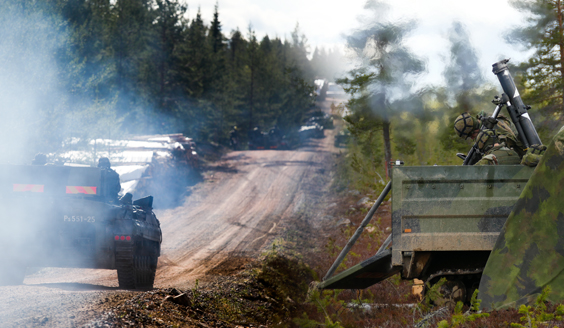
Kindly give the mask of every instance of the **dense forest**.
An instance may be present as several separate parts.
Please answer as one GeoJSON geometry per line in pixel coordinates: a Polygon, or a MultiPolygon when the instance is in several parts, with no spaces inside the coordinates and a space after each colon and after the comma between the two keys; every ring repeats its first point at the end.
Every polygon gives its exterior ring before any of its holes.
{"type": "MultiPolygon", "coordinates": [[[[218,5],[208,26],[199,13],[189,21],[185,2],[177,0],[84,0],[24,1],[8,0],[2,2],[0,38],[0,57],[6,65],[1,69],[0,84],[8,86],[4,91],[4,106],[11,109],[13,117],[4,121],[4,136],[15,141],[33,138],[33,142],[15,142],[31,152],[49,151],[68,138],[115,138],[130,134],[175,133],[180,132],[201,142],[226,143],[230,129],[236,125],[242,135],[255,126],[266,129],[276,125],[282,129],[291,129],[301,124],[305,114],[314,105],[313,82],[316,77],[322,77],[336,52],[317,49],[312,53],[297,24],[289,40],[257,35],[250,24],[245,30],[223,31],[218,5]]],[[[14,150],[11,157],[20,155],[20,150],[14,150]]]]}

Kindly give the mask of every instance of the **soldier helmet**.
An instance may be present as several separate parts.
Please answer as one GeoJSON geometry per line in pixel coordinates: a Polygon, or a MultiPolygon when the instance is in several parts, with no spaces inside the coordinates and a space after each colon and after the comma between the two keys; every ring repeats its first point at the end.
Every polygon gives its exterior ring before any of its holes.
{"type": "Polygon", "coordinates": [[[106,157],[101,157],[98,162],[98,168],[110,168],[110,162],[108,158],[106,157]]]}
{"type": "Polygon", "coordinates": [[[472,117],[468,112],[464,112],[455,119],[454,126],[455,132],[462,138],[466,139],[473,134],[472,133],[475,129],[479,128],[479,124],[478,120],[472,117]]]}

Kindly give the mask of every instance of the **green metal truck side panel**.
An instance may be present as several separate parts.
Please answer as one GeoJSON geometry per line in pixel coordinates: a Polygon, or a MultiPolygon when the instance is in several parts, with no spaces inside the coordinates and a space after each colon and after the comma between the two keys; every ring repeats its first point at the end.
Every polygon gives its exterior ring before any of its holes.
{"type": "MultiPolygon", "coordinates": [[[[431,256],[435,259],[445,257],[445,252],[467,254],[474,252],[481,254],[492,250],[506,220],[532,174],[534,169],[526,166],[431,166],[411,167],[397,166],[393,168],[392,189],[392,248],[338,274],[319,285],[320,288],[330,289],[341,288],[365,288],[407,268],[407,274],[416,277],[423,271],[425,263],[418,263],[418,257],[414,254],[425,254],[426,261],[431,256]],[[414,272],[403,265],[417,268],[414,272]]],[[[486,259],[475,262],[484,265],[486,259]]],[[[482,255],[475,257],[481,259],[482,255]]]]}
{"type": "Polygon", "coordinates": [[[409,167],[397,166],[393,168],[392,201],[392,226],[393,242],[392,265],[402,265],[402,252],[423,251],[484,251],[492,249],[505,221],[533,171],[531,167],[517,166],[439,166],[409,167]]]}

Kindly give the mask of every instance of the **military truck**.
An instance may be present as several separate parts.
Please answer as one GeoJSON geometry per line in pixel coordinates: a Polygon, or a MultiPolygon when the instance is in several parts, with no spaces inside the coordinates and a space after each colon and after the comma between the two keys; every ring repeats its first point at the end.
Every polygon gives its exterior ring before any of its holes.
{"type": "MultiPolygon", "coordinates": [[[[487,294],[492,287],[481,283],[482,274],[493,249],[503,256],[508,250],[496,244],[515,205],[523,195],[529,197],[533,192],[523,192],[535,168],[519,165],[472,166],[484,155],[476,142],[466,156],[458,154],[464,161],[462,166],[405,167],[401,165],[395,165],[392,170],[392,180],[369,213],[373,213],[386,194],[392,189],[392,233],[374,256],[335,276],[331,276],[370,218],[369,214],[324,278],[318,288],[327,289],[355,289],[368,287],[398,273],[405,279],[419,279],[424,281],[426,286],[431,286],[443,278],[447,280],[440,291],[452,301],[469,301],[475,288],[487,294]]],[[[508,70],[508,60],[503,60],[492,65],[505,93],[491,101],[497,105],[491,117],[481,120],[481,130],[492,129],[488,121],[495,122],[502,108],[506,107],[520,139],[525,148],[542,143],[527,112],[530,107],[524,104],[508,70]]],[[[496,297],[504,299],[503,291],[496,290],[496,297]]],[[[519,277],[509,283],[514,285],[523,280],[519,277]]],[[[515,261],[527,268],[528,262],[515,261]]]]}
{"type": "Polygon", "coordinates": [[[455,295],[456,300],[469,300],[473,292],[479,285],[481,274],[501,230],[515,203],[533,172],[534,168],[519,165],[479,166],[425,166],[409,167],[397,165],[392,168],[392,220],[391,247],[381,250],[374,256],[322,282],[319,288],[332,289],[359,289],[366,288],[395,274],[399,273],[403,279],[419,279],[432,285],[443,277],[447,279],[443,292],[455,295]]]}
{"type": "Polygon", "coordinates": [[[152,288],[154,280],[162,239],[160,224],[152,210],[153,197],[149,196],[126,204],[119,204],[107,191],[104,170],[96,168],[47,165],[38,166],[28,165],[0,165],[0,198],[2,209],[0,237],[0,284],[22,284],[27,267],[57,267],[107,269],[117,270],[119,286],[126,289],[143,288],[152,288]]]}

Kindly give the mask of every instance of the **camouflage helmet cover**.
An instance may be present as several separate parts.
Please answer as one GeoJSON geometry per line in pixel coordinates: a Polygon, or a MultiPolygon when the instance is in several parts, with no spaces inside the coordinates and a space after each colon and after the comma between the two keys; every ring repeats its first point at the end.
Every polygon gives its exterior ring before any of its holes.
{"type": "Polygon", "coordinates": [[[472,117],[468,112],[464,112],[455,119],[454,126],[455,132],[462,138],[467,139],[472,133],[475,129],[479,128],[479,124],[478,120],[472,117]]]}

